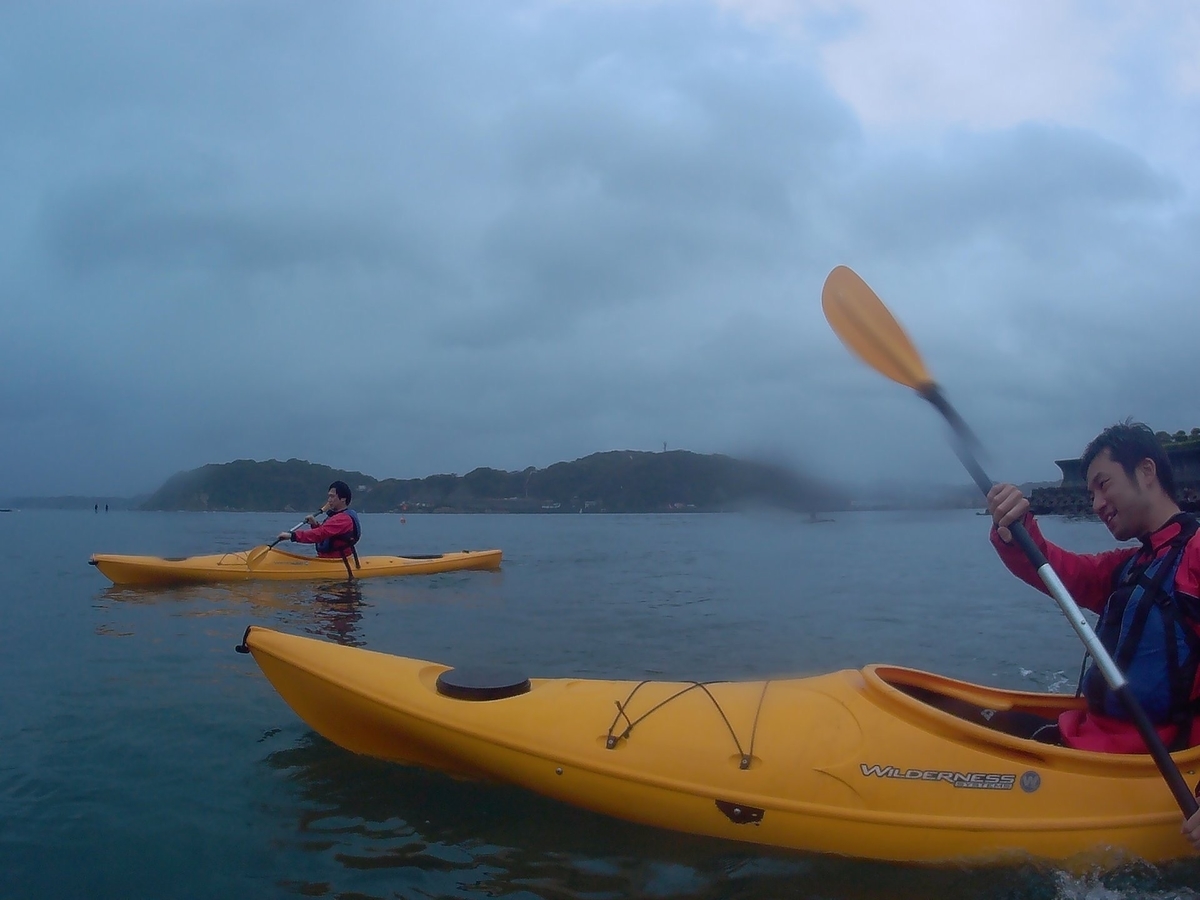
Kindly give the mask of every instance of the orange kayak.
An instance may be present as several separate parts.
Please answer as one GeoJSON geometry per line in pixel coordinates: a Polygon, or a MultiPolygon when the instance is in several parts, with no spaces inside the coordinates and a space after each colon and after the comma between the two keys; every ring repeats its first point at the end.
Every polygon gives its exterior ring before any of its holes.
{"type": "MultiPolygon", "coordinates": [[[[249,581],[347,580],[347,568],[341,559],[325,559],[300,555],[274,548],[262,554],[263,547],[245,551],[184,558],[168,558],[107,554],[94,554],[89,561],[115,584],[131,585],[249,581]],[[251,554],[258,554],[252,567],[246,559],[251,554]]],[[[352,559],[350,565],[355,578],[408,575],[422,575],[466,569],[496,569],[501,565],[502,551],[498,549],[466,550],[427,556],[404,557],[394,556],[360,556],[361,567],[355,568],[352,559]]]]}
{"type": "MultiPolygon", "coordinates": [[[[1157,862],[1190,855],[1177,806],[1150,756],[1093,753],[1044,744],[999,730],[1022,714],[1050,718],[1082,702],[1071,696],[998,690],[902,667],[878,665],[817,676],[766,681],[706,683],[501,677],[250,627],[242,643],[283,698],[315,731],[352,752],[465,776],[510,782],[550,797],[619,818],[668,829],[800,850],[892,861],[990,861],[1034,857],[1089,866],[1135,857],[1157,862]]],[[[1177,763],[1193,788],[1200,768],[1200,747],[1175,753],[1177,763]]]]}

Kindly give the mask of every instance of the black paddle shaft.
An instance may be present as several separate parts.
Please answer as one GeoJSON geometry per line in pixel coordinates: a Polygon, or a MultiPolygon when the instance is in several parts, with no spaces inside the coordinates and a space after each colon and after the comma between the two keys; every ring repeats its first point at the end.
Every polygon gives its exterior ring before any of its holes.
{"type": "MultiPolygon", "coordinates": [[[[1093,657],[1113,692],[1118,696],[1142,737],[1161,774],[1185,817],[1190,817],[1200,809],[1196,799],[1129,684],[1082,615],[1043,553],[1033,540],[1021,521],[1007,526],[1015,541],[1037,570],[1039,575],[1093,657]]],[[[984,471],[970,449],[979,443],[935,384],[919,392],[946,418],[954,433],[955,453],[986,497],[994,484],[984,471]]]]}

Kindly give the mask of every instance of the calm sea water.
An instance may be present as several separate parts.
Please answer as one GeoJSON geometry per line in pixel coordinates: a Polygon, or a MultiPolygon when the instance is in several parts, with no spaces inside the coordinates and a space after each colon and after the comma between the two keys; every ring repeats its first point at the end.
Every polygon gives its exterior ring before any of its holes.
{"type": "MultiPolygon", "coordinates": [[[[783,515],[536,516],[364,516],[364,553],[426,553],[498,546],[506,552],[503,571],[365,581],[354,596],[337,585],[243,585],[143,590],[115,589],[86,561],[92,551],[178,556],[247,548],[294,524],[294,515],[25,512],[0,514],[4,622],[0,643],[0,896],[8,897],[669,898],[1197,898],[1200,860],[1079,878],[1038,865],[983,869],[886,865],[771,850],[654,830],[577,810],[510,787],[472,783],[350,755],[311,732],[277,696],[251,659],[232,650],[251,623],[444,662],[520,665],[529,675],[620,678],[741,679],[895,662],[1008,688],[1073,690],[1082,651],[1054,604],[1007,576],[985,541],[987,520],[970,512],[841,514],[829,525],[783,515]]],[[[1098,523],[1046,521],[1048,535],[1077,550],[1103,549],[1112,541],[1098,523]]]]}

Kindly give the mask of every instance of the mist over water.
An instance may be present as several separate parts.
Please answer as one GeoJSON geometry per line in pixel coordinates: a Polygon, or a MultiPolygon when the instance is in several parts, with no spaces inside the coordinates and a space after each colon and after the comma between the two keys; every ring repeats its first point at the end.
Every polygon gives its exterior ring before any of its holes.
{"type": "MultiPolygon", "coordinates": [[[[140,590],[114,588],[85,562],[92,551],[175,556],[240,549],[264,542],[294,522],[285,515],[236,514],[24,512],[0,516],[0,555],[6,567],[8,626],[0,635],[0,896],[545,897],[1097,898],[1194,898],[1200,863],[1130,867],[1104,875],[1071,875],[1034,863],[987,869],[888,865],[781,851],[660,831],[598,816],[508,786],[456,781],[443,775],[353,756],[312,733],[278,697],[250,658],[232,652],[247,625],[256,624],[454,665],[503,663],[535,676],[714,680],[814,673],[887,661],[1011,688],[1073,690],[1082,649],[1052,602],[1010,578],[986,544],[987,519],[969,511],[835,514],[830,524],[782,514],[638,516],[364,516],[363,553],[425,553],[501,546],[506,557],[501,571],[372,580],[357,585],[247,584],[140,590]]],[[[1046,519],[1047,535],[1077,550],[1112,546],[1102,525],[1046,519]]]]}

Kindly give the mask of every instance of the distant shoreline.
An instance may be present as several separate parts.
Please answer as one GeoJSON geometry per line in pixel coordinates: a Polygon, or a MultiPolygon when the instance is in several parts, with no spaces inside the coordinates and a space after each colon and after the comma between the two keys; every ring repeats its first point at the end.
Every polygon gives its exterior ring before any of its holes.
{"type": "MultiPolygon", "coordinates": [[[[843,509],[823,510],[815,516],[807,511],[761,505],[739,507],[695,509],[658,509],[646,510],[568,509],[546,510],[467,509],[451,508],[396,510],[360,512],[364,515],[415,516],[459,515],[505,515],[524,516],[547,515],[718,515],[764,512],[797,516],[812,524],[836,522],[839,515],[880,512],[941,512],[975,510],[977,515],[986,515],[986,511],[967,506],[928,505],[866,505],[843,509]]],[[[301,515],[305,511],[292,509],[268,510],[224,509],[191,510],[187,509],[147,510],[128,505],[113,506],[106,512],[223,514],[272,515],[301,515]]],[[[0,512],[18,513],[24,511],[94,512],[92,506],[68,506],[31,504],[22,507],[0,508],[0,512]]],[[[101,507],[97,514],[102,515],[107,511],[101,507]]],[[[1088,518],[1077,516],[1062,516],[1066,518],[1088,518]]]]}
{"type": "Polygon", "coordinates": [[[6,506],[27,509],[128,510],[311,513],[334,479],[352,486],[353,506],[359,513],[428,514],[572,514],[591,513],[682,514],[705,512],[735,512],[761,508],[786,510],[812,517],[812,521],[839,513],[862,511],[978,509],[984,505],[976,486],[886,482],[846,487],[779,464],[687,451],[604,451],[573,461],[513,472],[480,467],[464,475],[440,474],[414,479],[383,479],[299,459],[258,461],[246,459],[210,464],[172,476],[152,493],[126,497],[73,495],[12,497],[0,499],[6,506]]]}

